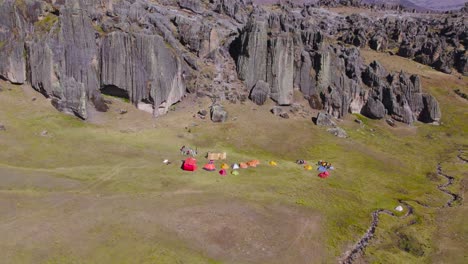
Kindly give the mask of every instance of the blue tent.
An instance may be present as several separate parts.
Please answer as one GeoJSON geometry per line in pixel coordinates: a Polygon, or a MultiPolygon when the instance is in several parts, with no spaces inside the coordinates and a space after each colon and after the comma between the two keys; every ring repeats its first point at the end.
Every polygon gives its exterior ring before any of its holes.
{"type": "Polygon", "coordinates": [[[327,168],[323,166],[319,166],[318,169],[319,172],[326,172],[327,170],[327,168]]]}

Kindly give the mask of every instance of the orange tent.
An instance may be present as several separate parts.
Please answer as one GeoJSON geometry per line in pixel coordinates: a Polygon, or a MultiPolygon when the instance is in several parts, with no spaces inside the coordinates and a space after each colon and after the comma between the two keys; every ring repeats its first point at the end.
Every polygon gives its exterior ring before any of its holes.
{"type": "Polygon", "coordinates": [[[261,163],[257,160],[252,160],[248,162],[247,161],[247,165],[251,167],[255,167],[261,163]]]}
{"type": "Polygon", "coordinates": [[[248,167],[247,163],[241,162],[239,165],[239,167],[244,169],[247,168],[248,168],[248,167]]]}
{"type": "Polygon", "coordinates": [[[203,168],[204,170],[211,171],[215,171],[216,169],[215,165],[214,164],[211,160],[210,162],[206,164],[203,168]]]}

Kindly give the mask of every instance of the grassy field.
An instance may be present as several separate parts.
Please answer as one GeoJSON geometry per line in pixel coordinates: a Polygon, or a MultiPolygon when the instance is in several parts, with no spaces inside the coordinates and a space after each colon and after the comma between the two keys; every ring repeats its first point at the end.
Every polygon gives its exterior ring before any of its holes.
{"type": "MultiPolygon", "coordinates": [[[[8,129],[0,133],[0,250],[3,256],[0,263],[333,263],[361,237],[370,224],[370,213],[379,208],[392,210],[399,204],[398,200],[415,200],[431,206],[427,208],[410,201],[416,214],[404,219],[383,215],[377,234],[362,261],[376,263],[466,263],[467,257],[463,247],[468,243],[468,231],[463,221],[467,216],[467,206],[442,209],[433,208],[442,205],[450,198],[435,187],[444,180],[430,177],[438,162],[442,162],[445,171],[457,179],[451,191],[461,193],[466,190],[467,166],[456,159],[458,148],[468,149],[467,102],[453,92],[453,88],[467,89],[467,79],[441,74],[407,60],[409,72],[421,74],[425,89],[435,95],[442,105],[443,120],[440,126],[417,124],[411,127],[401,124],[392,129],[383,121],[370,120],[360,116],[350,116],[339,123],[351,137],[339,140],[313,124],[310,119],[294,118],[284,120],[269,114],[269,105],[261,107],[251,104],[226,106],[230,114],[230,120],[222,125],[192,117],[198,110],[207,108],[209,102],[195,102],[190,96],[165,116],[155,120],[148,114],[138,111],[119,99],[109,98],[112,102],[109,113],[95,113],[88,123],[59,113],[29,88],[0,83],[0,121],[8,129]],[[193,173],[183,172],[180,168],[182,158],[178,150],[183,145],[196,146],[201,154],[210,151],[227,151],[229,163],[259,159],[260,167],[242,170],[238,176],[224,176],[199,170],[193,173]],[[324,180],[294,163],[297,158],[314,163],[319,159],[331,161],[336,168],[329,179],[324,180]],[[356,118],[363,119],[364,127],[352,121],[356,118]],[[271,160],[277,161],[277,168],[266,164],[271,160]],[[163,159],[170,159],[173,164],[163,165],[163,159]],[[123,108],[129,111],[123,115],[117,113],[123,108]]],[[[389,69],[397,69],[401,62],[392,57],[363,50],[366,60],[378,59],[389,69]]],[[[207,161],[200,156],[199,165],[207,161]]]]}

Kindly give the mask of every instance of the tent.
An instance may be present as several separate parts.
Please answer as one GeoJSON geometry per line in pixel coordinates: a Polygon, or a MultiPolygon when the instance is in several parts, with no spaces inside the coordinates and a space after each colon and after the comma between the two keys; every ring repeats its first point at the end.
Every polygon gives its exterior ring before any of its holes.
{"type": "Polygon", "coordinates": [[[234,170],[238,170],[240,167],[238,166],[240,165],[236,163],[232,165],[232,169],[234,170]]]}
{"type": "Polygon", "coordinates": [[[250,167],[255,167],[261,163],[257,160],[252,160],[248,162],[247,161],[247,165],[250,167]]]}
{"type": "Polygon", "coordinates": [[[186,171],[195,171],[197,168],[197,163],[196,159],[190,157],[190,158],[185,159],[184,163],[183,161],[182,169],[186,171]]]}
{"type": "Polygon", "coordinates": [[[240,168],[244,168],[242,169],[248,168],[248,167],[247,163],[242,162],[239,164],[240,168]]]}
{"type": "Polygon", "coordinates": [[[306,165],[305,164],[304,169],[309,171],[313,169],[314,168],[310,165],[306,165]]]}
{"type": "Polygon", "coordinates": [[[204,170],[209,171],[215,171],[216,169],[215,165],[213,161],[210,161],[210,162],[206,164],[203,168],[204,170]]]}
{"type": "Polygon", "coordinates": [[[271,161],[270,160],[269,165],[273,166],[277,166],[277,163],[275,161],[271,161]]]}
{"type": "Polygon", "coordinates": [[[221,169],[219,172],[220,175],[222,176],[226,176],[227,174],[226,170],[225,169],[221,169]]]}
{"type": "Polygon", "coordinates": [[[239,171],[238,170],[234,170],[230,172],[232,173],[230,174],[235,175],[239,175],[239,171]]]}
{"type": "Polygon", "coordinates": [[[323,172],[321,172],[318,176],[321,178],[328,178],[329,174],[329,172],[327,171],[323,172]]]}
{"type": "Polygon", "coordinates": [[[327,168],[323,166],[319,166],[317,170],[320,172],[326,172],[327,170],[327,168]]]}
{"type": "Polygon", "coordinates": [[[229,165],[225,163],[224,162],[221,166],[221,168],[227,170],[225,169],[229,169],[229,165]]]}
{"type": "Polygon", "coordinates": [[[305,165],[306,163],[306,161],[304,160],[298,160],[297,159],[296,164],[301,165],[305,165]]]}

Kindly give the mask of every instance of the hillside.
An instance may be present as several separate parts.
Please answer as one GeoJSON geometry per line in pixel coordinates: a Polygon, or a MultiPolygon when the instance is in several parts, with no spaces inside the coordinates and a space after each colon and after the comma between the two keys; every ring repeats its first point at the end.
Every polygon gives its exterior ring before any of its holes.
{"type": "Polygon", "coordinates": [[[465,0],[447,0],[443,1],[435,0],[394,0],[390,1],[376,0],[362,0],[366,3],[377,4],[382,4],[399,5],[404,6],[408,8],[420,10],[448,11],[449,10],[459,10],[464,6],[467,1],[465,0]]]}

